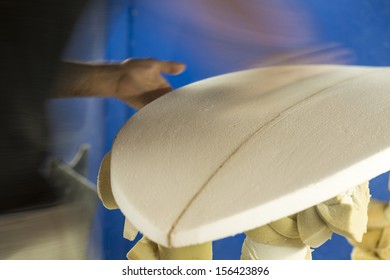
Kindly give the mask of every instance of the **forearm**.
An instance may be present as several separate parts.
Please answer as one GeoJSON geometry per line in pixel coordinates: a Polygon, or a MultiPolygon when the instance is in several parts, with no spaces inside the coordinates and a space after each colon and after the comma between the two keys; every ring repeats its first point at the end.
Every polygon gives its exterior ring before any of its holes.
{"type": "Polygon", "coordinates": [[[63,62],[58,77],[55,82],[52,92],[52,97],[88,97],[92,96],[101,97],[113,96],[115,94],[118,82],[119,64],[98,64],[75,62],[63,62]]]}

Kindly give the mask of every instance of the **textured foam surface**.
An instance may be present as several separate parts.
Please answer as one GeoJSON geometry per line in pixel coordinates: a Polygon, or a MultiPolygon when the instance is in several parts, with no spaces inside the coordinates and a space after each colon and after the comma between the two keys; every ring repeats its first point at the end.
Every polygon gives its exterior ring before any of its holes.
{"type": "Polygon", "coordinates": [[[228,74],[201,81],[174,91],[143,108],[126,123],[118,134],[113,146],[111,162],[111,186],[116,201],[128,220],[145,235],[161,245],[178,247],[201,243],[233,235],[265,224],[302,210],[326,200],[348,189],[387,171],[390,165],[390,68],[327,66],[291,66],[257,69],[228,74]]]}

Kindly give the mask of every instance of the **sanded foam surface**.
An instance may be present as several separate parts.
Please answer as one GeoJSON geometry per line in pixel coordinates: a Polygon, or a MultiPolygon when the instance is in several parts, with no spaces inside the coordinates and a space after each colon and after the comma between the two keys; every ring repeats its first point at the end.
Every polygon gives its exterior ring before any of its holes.
{"type": "Polygon", "coordinates": [[[220,76],[195,83],[177,90],[155,101],[141,110],[127,122],[118,134],[113,146],[111,164],[111,184],[116,201],[130,222],[152,240],[166,246],[186,246],[233,235],[294,213],[328,199],[349,188],[372,178],[388,170],[390,163],[390,86],[390,69],[382,68],[336,66],[285,66],[244,71],[220,76]]]}

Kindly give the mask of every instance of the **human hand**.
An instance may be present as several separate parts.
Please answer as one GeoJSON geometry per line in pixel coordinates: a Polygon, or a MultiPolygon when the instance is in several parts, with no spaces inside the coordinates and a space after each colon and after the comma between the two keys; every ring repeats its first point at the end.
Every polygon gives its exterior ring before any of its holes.
{"type": "Polygon", "coordinates": [[[167,61],[162,61],[150,58],[148,59],[132,59],[126,60],[119,65],[119,76],[115,93],[115,97],[125,102],[134,108],[139,109],[156,99],[172,90],[172,87],[162,75],[163,72],[171,75],[175,75],[179,74],[185,70],[185,65],[179,62],[167,61]]]}
{"type": "Polygon", "coordinates": [[[185,65],[179,62],[167,61],[162,61],[149,58],[147,59],[129,59],[119,63],[107,64],[109,63],[88,63],[72,61],[63,61],[60,71],[52,89],[52,97],[59,97],[63,98],[70,97],[115,97],[125,102],[134,108],[139,109],[173,89],[162,75],[164,73],[175,75],[180,73],[185,70],[185,65]]]}

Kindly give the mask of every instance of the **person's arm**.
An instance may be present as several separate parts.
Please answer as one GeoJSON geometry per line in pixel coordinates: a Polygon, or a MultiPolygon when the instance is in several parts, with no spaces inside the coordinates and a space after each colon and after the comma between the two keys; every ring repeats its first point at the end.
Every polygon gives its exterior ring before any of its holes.
{"type": "Polygon", "coordinates": [[[93,64],[74,62],[64,62],[59,76],[54,87],[53,93],[53,97],[115,97],[125,102],[131,106],[139,109],[159,97],[172,90],[171,86],[160,74],[165,73],[175,75],[180,73],[185,70],[185,65],[181,63],[169,61],[161,61],[153,59],[130,59],[121,63],[113,64],[93,64]]]}

